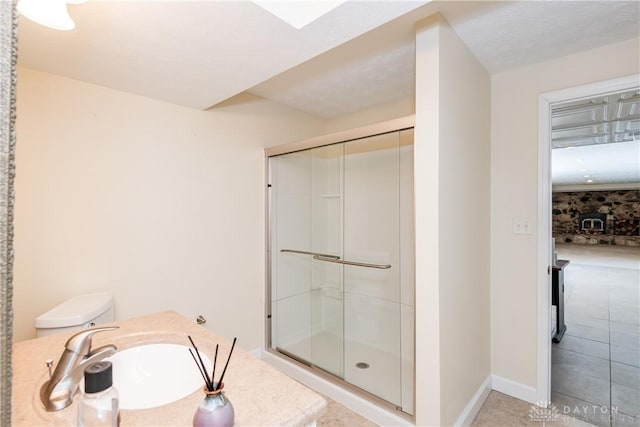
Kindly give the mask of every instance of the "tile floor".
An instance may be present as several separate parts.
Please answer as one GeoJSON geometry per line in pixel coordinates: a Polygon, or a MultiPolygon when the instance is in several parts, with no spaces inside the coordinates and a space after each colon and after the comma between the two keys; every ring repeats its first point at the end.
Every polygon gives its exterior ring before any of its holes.
{"type": "MultiPolygon", "coordinates": [[[[563,414],[558,411],[538,414],[533,412],[531,404],[492,390],[470,427],[590,427],[594,427],[571,414],[563,414]]],[[[328,404],[327,409],[317,422],[317,427],[376,427],[376,424],[350,410],[327,397],[328,404]]]]}
{"type": "Polygon", "coordinates": [[[530,403],[523,401],[492,390],[472,424],[471,427],[575,427],[594,427],[571,414],[563,414],[556,408],[545,411],[537,412],[530,403]]]}
{"type": "Polygon", "coordinates": [[[565,320],[567,330],[561,342],[552,346],[552,401],[563,413],[572,412],[591,423],[605,427],[640,426],[640,248],[557,244],[558,259],[567,259],[571,262],[565,269],[565,320]]]}

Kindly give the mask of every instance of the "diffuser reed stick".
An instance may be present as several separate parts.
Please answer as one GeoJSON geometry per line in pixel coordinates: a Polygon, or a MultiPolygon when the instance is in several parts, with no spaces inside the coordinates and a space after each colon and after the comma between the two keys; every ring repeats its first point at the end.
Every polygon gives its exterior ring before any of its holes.
{"type": "Polygon", "coordinates": [[[208,389],[209,389],[209,381],[202,369],[200,365],[196,359],[191,349],[189,349],[189,351],[200,372],[206,384],[208,389]]]}
{"type": "MultiPolygon", "coordinates": [[[[212,378],[211,376],[212,384],[215,378],[215,369],[217,360],[218,350],[219,345],[217,343],[216,346],[214,358],[212,370],[212,378]]],[[[215,384],[214,385],[215,387],[215,384]]]]}
{"type": "Polygon", "coordinates": [[[205,365],[203,362],[198,349],[197,348],[194,342],[191,337],[192,336],[188,336],[188,338],[193,346],[200,362],[200,364],[205,375],[205,382],[207,386],[208,390],[213,388],[213,384],[212,379],[210,381],[209,376],[205,365]]]}
{"type": "Polygon", "coordinates": [[[222,382],[228,366],[232,353],[236,343],[237,337],[234,337],[234,338],[230,352],[226,363],[221,376],[219,382],[217,383],[216,390],[220,388],[222,386],[222,382]]]}

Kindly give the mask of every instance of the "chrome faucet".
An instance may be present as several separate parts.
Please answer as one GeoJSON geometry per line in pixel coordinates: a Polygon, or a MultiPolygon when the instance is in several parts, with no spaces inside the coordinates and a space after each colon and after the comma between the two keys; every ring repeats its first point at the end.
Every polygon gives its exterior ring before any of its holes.
{"type": "Polygon", "coordinates": [[[47,411],[58,411],[70,405],[77,390],[80,381],[83,377],[85,368],[112,355],[117,351],[117,347],[113,345],[106,345],[92,350],[91,338],[95,333],[117,329],[117,326],[108,326],[106,327],[97,327],[80,331],[69,338],[65,345],[65,349],[60,357],[54,371],[40,389],[40,398],[47,411]]]}

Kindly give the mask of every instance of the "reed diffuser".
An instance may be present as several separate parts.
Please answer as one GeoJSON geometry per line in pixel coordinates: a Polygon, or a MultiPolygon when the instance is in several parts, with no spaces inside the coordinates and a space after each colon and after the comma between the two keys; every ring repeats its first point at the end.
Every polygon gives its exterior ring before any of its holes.
{"type": "Polygon", "coordinates": [[[224,393],[224,385],[223,380],[238,337],[234,338],[230,352],[219,380],[215,382],[215,376],[218,351],[218,344],[216,347],[211,374],[210,376],[197,347],[191,337],[187,336],[193,348],[189,351],[199,370],[204,380],[204,384],[203,390],[205,397],[203,401],[199,406],[194,415],[193,422],[193,427],[231,427],[234,423],[234,410],[233,406],[224,393]]]}

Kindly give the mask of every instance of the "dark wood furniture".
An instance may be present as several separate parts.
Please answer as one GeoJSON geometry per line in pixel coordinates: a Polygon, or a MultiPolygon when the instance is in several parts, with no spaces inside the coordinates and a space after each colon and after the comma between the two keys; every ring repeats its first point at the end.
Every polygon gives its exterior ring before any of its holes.
{"type": "Polygon", "coordinates": [[[557,260],[556,264],[552,268],[552,305],[554,305],[556,310],[556,321],[555,334],[552,338],[552,342],[559,343],[567,329],[564,319],[564,268],[571,262],[568,260],[557,260]]]}

